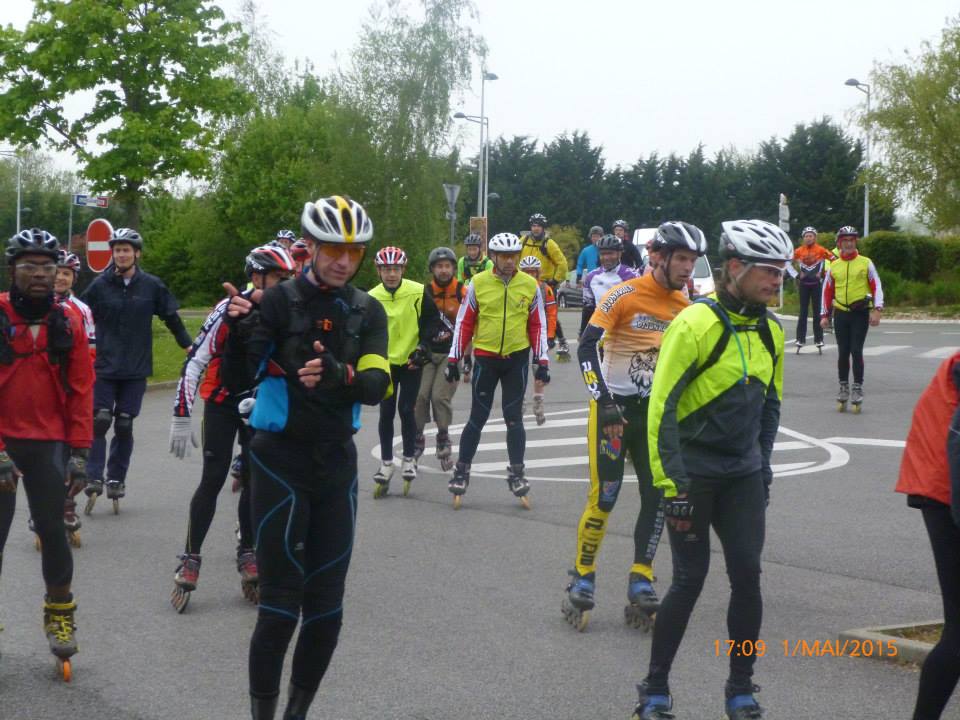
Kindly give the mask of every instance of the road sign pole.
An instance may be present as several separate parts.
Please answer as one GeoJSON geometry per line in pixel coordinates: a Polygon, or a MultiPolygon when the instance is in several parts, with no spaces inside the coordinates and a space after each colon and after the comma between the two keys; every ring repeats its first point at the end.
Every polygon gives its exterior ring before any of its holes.
{"type": "Polygon", "coordinates": [[[67,246],[67,250],[70,252],[72,244],[72,232],[73,210],[74,204],[72,201],[69,206],[69,218],[68,225],[67,246]]]}

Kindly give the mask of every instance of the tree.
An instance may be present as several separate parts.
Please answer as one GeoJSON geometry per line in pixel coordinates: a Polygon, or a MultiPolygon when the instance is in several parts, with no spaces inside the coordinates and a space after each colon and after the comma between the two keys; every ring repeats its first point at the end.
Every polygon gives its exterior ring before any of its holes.
{"type": "Polygon", "coordinates": [[[937,229],[960,228],[960,146],[957,142],[960,130],[960,17],[950,21],[943,31],[938,46],[926,42],[918,56],[908,56],[904,63],[878,64],[872,73],[874,109],[860,120],[866,131],[873,133],[881,148],[881,159],[874,178],[881,185],[896,188],[899,196],[915,201],[920,219],[937,229]]]}
{"type": "Polygon", "coordinates": [[[205,177],[209,172],[212,149],[217,145],[215,126],[221,119],[244,110],[248,98],[233,79],[216,73],[244,48],[235,25],[224,22],[221,9],[203,0],[154,0],[135,2],[128,0],[35,0],[34,15],[23,32],[7,26],[0,33],[0,137],[19,145],[37,145],[41,141],[74,154],[96,190],[113,194],[125,211],[127,224],[139,227],[140,203],[146,191],[179,176],[205,177]],[[70,119],[64,108],[66,101],[86,98],[80,93],[93,93],[89,106],[78,118],[70,119]]]}

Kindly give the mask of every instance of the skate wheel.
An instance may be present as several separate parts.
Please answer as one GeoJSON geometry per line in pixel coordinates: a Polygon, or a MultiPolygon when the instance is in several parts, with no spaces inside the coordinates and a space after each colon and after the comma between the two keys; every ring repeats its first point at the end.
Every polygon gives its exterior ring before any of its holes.
{"type": "Polygon", "coordinates": [[[70,545],[76,548],[80,548],[82,545],[80,534],[77,532],[68,532],[67,537],[70,545]]]}
{"type": "Polygon", "coordinates": [[[837,411],[841,413],[845,411],[846,407],[846,403],[840,402],[838,400],[837,405],[837,411]]]}
{"type": "Polygon", "coordinates": [[[572,605],[568,598],[564,598],[562,606],[562,612],[566,621],[579,632],[584,632],[589,624],[590,610],[581,610],[572,605]]]}
{"type": "Polygon", "coordinates": [[[403,496],[406,497],[408,496],[411,488],[412,481],[405,479],[403,487],[403,496]]]}
{"type": "Polygon", "coordinates": [[[388,486],[384,484],[380,484],[378,483],[374,490],[373,497],[376,499],[380,499],[384,497],[388,494],[388,486]]]}
{"type": "Polygon", "coordinates": [[[451,460],[441,460],[441,469],[445,472],[449,472],[453,468],[454,462],[451,460]]]}
{"type": "Polygon", "coordinates": [[[639,630],[645,633],[652,631],[655,617],[655,614],[648,614],[640,608],[628,604],[624,609],[624,613],[625,621],[628,626],[639,630]]]}
{"type": "Polygon", "coordinates": [[[70,683],[72,679],[72,665],[70,659],[63,659],[57,658],[58,671],[64,682],[70,683]]]}
{"type": "Polygon", "coordinates": [[[861,412],[861,405],[859,404],[856,404],[852,405],[851,410],[853,414],[860,414],[861,412]]]}
{"type": "Polygon", "coordinates": [[[186,591],[175,585],[171,593],[170,600],[171,604],[178,614],[182,614],[188,606],[190,597],[190,591],[186,591]]]}
{"type": "Polygon", "coordinates": [[[461,507],[462,503],[462,496],[458,495],[454,495],[453,500],[453,509],[458,511],[461,507]]]}
{"type": "Polygon", "coordinates": [[[36,551],[39,552],[42,550],[42,544],[40,539],[39,536],[35,536],[34,541],[34,546],[36,551]]]}
{"type": "Polygon", "coordinates": [[[96,494],[89,496],[84,508],[84,514],[88,516],[91,515],[96,502],[96,494]]]}
{"type": "Polygon", "coordinates": [[[259,590],[257,582],[242,582],[241,585],[242,593],[245,599],[256,605],[259,605],[259,590]]]}
{"type": "Polygon", "coordinates": [[[529,510],[531,509],[531,506],[527,496],[521,496],[519,499],[521,504],[524,509],[529,510]]]}
{"type": "Polygon", "coordinates": [[[113,511],[115,515],[119,514],[120,505],[119,504],[119,499],[113,499],[113,511]]]}

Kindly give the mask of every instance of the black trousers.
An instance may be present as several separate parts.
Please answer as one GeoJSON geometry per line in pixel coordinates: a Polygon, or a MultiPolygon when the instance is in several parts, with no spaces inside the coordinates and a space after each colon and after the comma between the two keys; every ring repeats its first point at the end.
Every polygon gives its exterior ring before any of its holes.
{"type": "Polygon", "coordinates": [[[415,409],[422,373],[422,368],[411,369],[404,365],[391,365],[391,375],[394,391],[390,398],[381,401],[378,427],[381,447],[381,459],[385,461],[393,460],[394,419],[398,411],[400,416],[403,445],[402,453],[404,457],[414,457],[417,430],[415,409]]]}
{"type": "Polygon", "coordinates": [[[864,379],[864,370],[863,349],[869,325],[869,309],[865,308],[861,310],[846,311],[835,308],[833,315],[834,333],[838,348],[838,375],[841,382],[849,381],[850,364],[852,358],[853,382],[862,384],[864,379]]]}
{"type": "Polygon", "coordinates": [[[812,306],[812,320],[815,343],[823,343],[823,329],[820,325],[820,320],[822,293],[822,283],[815,285],[806,285],[798,282],[799,300],[800,304],[796,334],[796,338],[802,345],[806,342],[808,311],[812,306]]]}
{"type": "MultiPolygon", "coordinates": [[[[694,502],[694,514],[690,530],[680,532],[667,523],[673,558],[673,575],[671,585],[659,608],[654,626],[647,686],[651,694],[669,693],[668,675],[707,575],[710,562],[710,529],[712,525],[721,542],[731,589],[727,618],[727,639],[738,642],[735,647],[743,647],[743,640],[755,643],[759,636],[762,618],[762,599],[760,585],[760,561],[765,535],[765,489],[760,471],[749,475],[733,478],[691,478],[689,497],[694,502]]],[[[731,653],[728,686],[737,693],[750,693],[756,653],[731,653]]]]}
{"type": "Polygon", "coordinates": [[[490,414],[496,389],[500,384],[503,419],[505,423],[508,454],[510,464],[523,464],[526,437],[523,422],[523,401],[527,385],[529,358],[529,350],[525,349],[506,357],[475,355],[472,379],[472,401],[469,419],[461,434],[458,460],[468,464],[472,462],[480,440],[482,430],[490,414]]]}

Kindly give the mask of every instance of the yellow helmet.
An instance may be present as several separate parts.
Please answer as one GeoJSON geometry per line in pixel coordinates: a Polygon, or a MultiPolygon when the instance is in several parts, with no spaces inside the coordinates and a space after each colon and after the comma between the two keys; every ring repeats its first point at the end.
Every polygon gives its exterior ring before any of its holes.
{"type": "Polygon", "coordinates": [[[346,196],[336,195],[305,203],[301,219],[303,235],[311,238],[318,242],[337,243],[367,243],[373,239],[373,224],[365,209],[357,202],[346,196]]]}

